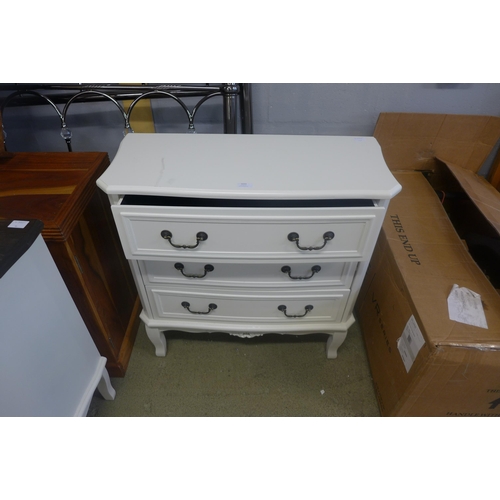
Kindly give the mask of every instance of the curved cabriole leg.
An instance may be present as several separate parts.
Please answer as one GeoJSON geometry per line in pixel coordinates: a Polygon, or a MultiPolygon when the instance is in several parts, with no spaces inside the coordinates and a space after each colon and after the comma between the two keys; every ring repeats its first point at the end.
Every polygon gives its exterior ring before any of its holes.
{"type": "Polygon", "coordinates": [[[328,339],[326,344],[327,354],[327,359],[333,359],[337,358],[337,353],[338,349],[345,339],[347,334],[347,330],[343,331],[337,331],[331,334],[328,339]]]}
{"type": "Polygon", "coordinates": [[[148,337],[155,347],[155,352],[156,356],[162,357],[166,356],[167,350],[167,344],[166,339],[162,331],[156,328],[151,328],[145,325],[145,329],[148,337]]]}
{"type": "Polygon", "coordinates": [[[98,384],[97,388],[99,392],[105,400],[115,400],[116,390],[112,387],[109,375],[106,369],[104,369],[100,380],[98,384]]]}

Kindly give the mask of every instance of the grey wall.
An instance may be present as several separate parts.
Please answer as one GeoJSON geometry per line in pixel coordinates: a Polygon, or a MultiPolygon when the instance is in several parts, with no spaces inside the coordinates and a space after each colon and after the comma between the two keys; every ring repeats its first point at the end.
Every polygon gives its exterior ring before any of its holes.
{"type": "Polygon", "coordinates": [[[381,112],[407,112],[494,115],[500,115],[500,84],[354,84],[265,84],[253,85],[255,133],[355,135],[372,135],[378,117],[381,112]]]}
{"type": "MultiPolygon", "coordinates": [[[[302,84],[256,83],[252,85],[254,133],[265,134],[372,135],[380,112],[411,112],[500,115],[500,84],[397,84],[302,84]]],[[[123,120],[114,104],[100,103],[91,104],[75,103],[68,114],[68,125],[73,133],[73,151],[106,151],[113,157],[123,136],[123,120]]],[[[7,146],[10,151],[66,151],[66,145],[59,135],[60,121],[49,106],[36,106],[29,108],[7,108],[4,114],[4,124],[7,134],[7,146]]],[[[156,132],[186,132],[187,127],[183,114],[177,104],[158,100],[152,102],[156,132]]],[[[222,133],[221,100],[211,99],[201,107],[196,120],[197,133],[222,133]]],[[[194,105],[194,101],[188,102],[188,106],[194,105]]]]}

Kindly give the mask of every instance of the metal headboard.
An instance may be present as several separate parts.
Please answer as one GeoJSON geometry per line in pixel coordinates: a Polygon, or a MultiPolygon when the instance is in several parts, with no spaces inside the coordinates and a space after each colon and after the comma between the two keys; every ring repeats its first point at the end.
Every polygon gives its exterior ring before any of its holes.
{"type": "Polygon", "coordinates": [[[118,109],[124,121],[124,134],[133,132],[130,122],[132,113],[137,103],[143,99],[152,99],[169,98],[176,102],[182,109],[186,115],[188,130],[195,131],[195,118],[198,110],[207,100],[221,96],[222,105],[224,133],[233,134],[238,132],[237,110],[239,105],[239,117],[241,133],[253,133],[250,84],[225,83],[200,85],[178,84],[147,84],[133,85],[111,84],[0,84],[0,91],[10,91],[11,93],[1,100],[0,117],[4,147],[7,151],[5,141],[6,133],[2,118],[4,110],[7,106],[51,105],[61,122],[61,136],[66,142],[68,151],[72,151],[71,139],[73,134],[67,125],[67,113],[74,102],[94,102],[111,101],[118,109]],[[196,96],[200,98],[191,109],[185,103],[183,99],[196,96]],[[126,100],[131,102],[126,111],[121,102],[126,100]]]}

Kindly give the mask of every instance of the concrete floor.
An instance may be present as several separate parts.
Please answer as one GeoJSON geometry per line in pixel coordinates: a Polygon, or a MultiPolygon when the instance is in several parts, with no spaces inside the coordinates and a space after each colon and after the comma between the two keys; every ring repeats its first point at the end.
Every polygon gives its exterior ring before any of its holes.
{"type": "Polygon", "coordinates": [[[250,339],[243,339],[225,334],[192,334],[167,331],[168,352],[165,358],[156,357],[142,325],[139,329],[126,376],[122,378],[112,378],[112,383],[117,392],[115,401],[105,401],[96,391],[87,416],[108,417],[330,417],[380,416],[361,333],[356,322],[351,328],[345,342],[339,349],[338,359],[332,360],[326,358],[326,335],[267,335],[250,339]]]}

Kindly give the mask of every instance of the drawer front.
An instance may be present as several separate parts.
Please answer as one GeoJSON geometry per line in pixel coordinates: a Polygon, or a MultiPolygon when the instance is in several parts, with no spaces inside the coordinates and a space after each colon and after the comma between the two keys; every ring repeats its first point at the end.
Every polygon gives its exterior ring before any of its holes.
{"type": "Polygon", "coordinates": [[[304,293],[275,293],[264,289],[243,291],[238,289],[219,291],[209,291],[205,289],[192,287],[188,290],[174,287],[165,288],[155,287],[147,287],[148,298],[152,306],[156,319],[186,320],[193,321],[216,322],[280,324],[288,325],[303,322],[340,322],[350,290],[317,290],[304,293]]]}
{"type": "Polygon", "coordinates": [[[312,285],[346,288],[350,287],[357,264],[337,261],[290,262],[286,264],[278,263],[214,263],[203,261],[189,261],[185,262],[181,260],[165,261],[155,261],[146,260],[138,262],[145,284],[162,284],[206,286],[266,287],[279,286],[308,287],[312,285]]]}
{"type": "Polygon", "coordinates": [[[361,260],[367,258],[372,249],[366,246],[374,241],[382,222],[384,209],[380,207],[313,209],[248,209],[218,209],[203,209],[197,213],[186,208],[175,210],[171,207],[138,207],[113,205],[113,211],[127,257],[133,259],[181,258],[186,259],[228,260],[251,259],[284,260],[288,258],[299,257],[314,260],[318,254],[323,259],[361,260]]]}

